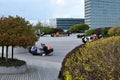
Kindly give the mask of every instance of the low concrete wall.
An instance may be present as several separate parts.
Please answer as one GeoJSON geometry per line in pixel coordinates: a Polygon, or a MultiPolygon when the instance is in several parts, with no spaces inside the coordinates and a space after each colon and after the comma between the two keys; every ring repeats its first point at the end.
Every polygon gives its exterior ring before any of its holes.
{"type": "Polygon", "coordinates": [[[4,67],[0,66],[0,74],[11,74],[22,73],[26,72],[27,68],[27,67],[26,63],[25,65],[19,66],[13,67],[15,66],[9,67],[4,67]]]}

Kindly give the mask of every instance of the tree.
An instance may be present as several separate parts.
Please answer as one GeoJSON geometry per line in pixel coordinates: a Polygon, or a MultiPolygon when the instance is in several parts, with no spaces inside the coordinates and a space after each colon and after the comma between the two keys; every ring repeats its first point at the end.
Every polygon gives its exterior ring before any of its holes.
{"type": "Polygon", "coordinates": [[[86,24],[75,24],[77,25],[72,25],[74,26],[70,27],[70,31],[73,32],[84,32],[84,31],[89,29],[89,26],[86,24]]]}
{"type": "Polygon", "coordinates": [[[50,34],[58,32],[63,32],[63,30],[62,29],[57,27],[58,28],[51,28],[53,27],[46,25],[47,26],[43,26],[41,22],[39,22],[32,28],[37,32],[39,29],[41,33],[44,32],[44,34],[50,34]]]}
{"type": "Polygon", "coordinates": [[[0,38],[0,44],[2,47],[2,59],[4,56],[3,57],[4,53],[4,46],[6,46],[6,62],[8,58],[8,51],[9,39],[10,37],[8,33],[7,32],[9,29],[9,27],[6,27],[10,25],[8,23],[9,21],[10,20],[4,17],[1,17],[0,20],[0,36],[1,40],[0,38]]]}
{"type": "Polygon", "coordinates": [[[38,21],[38,23],[34,26],[33,26],[35,30],[40,29],[42,29],[43,28],[42,23],[38,21]]]}
{"type": "Polygon", "coordinates": [[[63,29],[62,29],[58,27],[54,28],[52,28],[53,32],[54,33],[60,32],[58,33],[64,32],[63,29]]]}
{"type": "MultiPolygon", "coordinates": [[[[17,46],[23,47],[26,48],[26,47],[34,45],[35,41],[37,41],[37,39],[32,28],[32,25],[27,21],[23,18],[18,16],[14,17],[11,16],[7,17],[2,17],[0,20],[0,37],[1,37],[0,41],[0,45],[2,46],[6,46],[6,61],[8,57],[8,47],[10,46],[14,47],[17,46]]],[[[12,49],[12,59],[13,57],[13,48],[12,49]]]]}

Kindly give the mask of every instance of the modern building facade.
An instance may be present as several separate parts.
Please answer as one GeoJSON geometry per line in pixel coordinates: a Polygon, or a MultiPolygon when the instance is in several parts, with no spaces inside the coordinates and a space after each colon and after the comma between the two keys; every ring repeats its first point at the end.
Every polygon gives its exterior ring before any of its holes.
{"type": "Polygon", "coordinates": [[[76,24],[84,23],[84,19],[82,18],[58,18],[51,20],[54,27],[55,26],[64,30],[67,30],[72,26],[76,24]]]}
{"type": "Polygon", "coordinates": [[[94,28],[107,27],[120,26],[120,0],[85,0],[85,23],[89,25],[91,27],[89,28],[94,28]]]}

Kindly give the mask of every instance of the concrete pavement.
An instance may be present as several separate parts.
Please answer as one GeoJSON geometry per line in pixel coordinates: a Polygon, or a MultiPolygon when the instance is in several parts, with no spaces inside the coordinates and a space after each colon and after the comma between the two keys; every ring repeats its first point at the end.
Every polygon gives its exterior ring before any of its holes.
{"type": "Polygon", "coordinates": [[[39,41],[37,42],[36,43],[37,46],[40,46],[40,43],[45,43],[47,45],[51,45],[54,49],[53,56],[34,56],[27,52],[23,53],[19,52],[14,54],[15,58],[19,59],[24,60],[27,62],[27,68],[28,66],[27,72],[20,74],[0,74],[0,80],[58,80],[57,78],[59,73],[60,67],[61,69],[61,64],[66,54],[70,51],[75,47],[81,44],[82,44],[82,43],[81,39],[79,39],[74,35],[70,35],[72,36],[67,37],[69,36],[63,37],[51,37],[47,36],[45,37],[41,37],[39,41]]]}

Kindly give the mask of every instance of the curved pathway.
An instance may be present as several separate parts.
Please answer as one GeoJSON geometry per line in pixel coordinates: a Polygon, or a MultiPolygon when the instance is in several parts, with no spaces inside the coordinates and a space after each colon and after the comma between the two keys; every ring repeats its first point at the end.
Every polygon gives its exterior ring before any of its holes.
{"type": "Polygon", "coordinates": [[[47,45],[51,45],[54,49],[53,56],[34,56],[27,52],[21,53],[19,52],[14,55],[15,57],[15,58],[19,59],[24,60],[27,62],[27,66],[28,68],[26,72],[21,74],[0,74],[0,80],[59,80],[57,79],[61,65],[62,62],[66,54],[75,47],[82,43],[81,40],[81,39],[76,38],[76,36],[74,35],[72,35],[68,37],[49,37],[51,36],[41,37],[40,40],[35,44],[38,46],[40,46],[40,43],[45,43],[47,45]]]}

